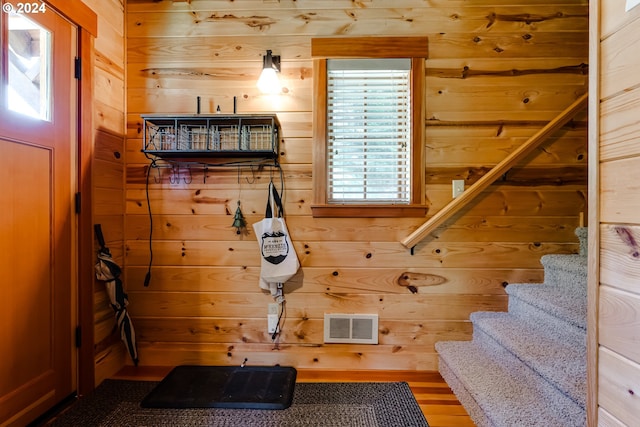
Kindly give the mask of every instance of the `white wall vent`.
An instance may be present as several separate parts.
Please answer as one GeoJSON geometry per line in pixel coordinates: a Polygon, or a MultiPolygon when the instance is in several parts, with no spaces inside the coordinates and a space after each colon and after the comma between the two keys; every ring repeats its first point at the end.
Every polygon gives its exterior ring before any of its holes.
{"type": "Polygon", "coordinates": [[[344,343],[367,344],[378,344],[378,314],[324,314],[324,343],[344,343]]]}

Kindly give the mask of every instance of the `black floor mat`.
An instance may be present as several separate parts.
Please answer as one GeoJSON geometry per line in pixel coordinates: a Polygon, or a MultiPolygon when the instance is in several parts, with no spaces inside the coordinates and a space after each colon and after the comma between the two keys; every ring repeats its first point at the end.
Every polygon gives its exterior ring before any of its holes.
{"type": "Polygon", "coordinates": [[[257,409],[284,409],[290,406],[293,398],[296,376],[296,368],[275,366],[271,367],[250,366],[241,367],[219,366],[197,366],[183,365],[175,368],[142,400],[141,406],[145,408],[234,408],[257,409]]]}

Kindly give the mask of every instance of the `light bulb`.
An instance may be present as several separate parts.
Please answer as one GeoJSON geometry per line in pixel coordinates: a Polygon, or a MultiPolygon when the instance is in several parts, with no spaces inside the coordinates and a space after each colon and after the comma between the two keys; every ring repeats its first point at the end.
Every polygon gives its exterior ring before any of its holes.
{"type": "Polygon", "coordinates": [[[265,94],[279,94],[281,91],[281,85],[275,69],[273,68],[264,68],[257,82],[257,86],[260,91],[265,94]]]}

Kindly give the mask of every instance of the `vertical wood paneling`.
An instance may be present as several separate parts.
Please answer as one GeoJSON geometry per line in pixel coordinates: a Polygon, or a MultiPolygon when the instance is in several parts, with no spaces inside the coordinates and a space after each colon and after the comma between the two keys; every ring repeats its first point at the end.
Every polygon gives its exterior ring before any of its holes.
{"type": "Polygon", "coordinates": [[[165,2],[138,0],[127,3],[127,123],[125,264],[134,321],[140,323],[140,361],[144,365],[194,363],[236,364],[246,357],[253,363],[279,363],[314,369],[437,369],[434,341],[472,338],[467,315],[474,310],[506,310],[505,284],[521,281],[540,282],[543,276],[539,258],[546,253],[577,253],[574,229],[586,208],[587,128],[582,114],[485,192],[475,203],[416,247],[413,256],[398,242],[423,222],[423,218],[389,219],[312,218],[310,207],[314,200],[313,167],[312,88],[316,71],[311,66],[311,37],[426,36],[429,40],[425,94],[426,203],[432,216],[451,199],[451,179],[477,180],[586,91],[588,68],[588,4],[587,0],[474,2],[409,0],[357,2],[339,0],[294,2],[230,1],[165,2]],[[153,214],[154,266],[150,287],[142,286],[148,260],[149,226],[145,173],[148,162],[141,154],[141,113],[195,113],[197,95],[202,97],[203,112],[230,112],[235,95],[239,113],[277,113],[282,126],[281,158],[285,180],[285,209],[294,245],[304,266],[288,285],[287,317],[282,337],[273,342],[265,331],[267,304],[273,300],[257,287],[259,256],[255,235],[235,235],[230,226],[238,198],[249,225],[260,219],[264,210],[269,171],[191,171],[183,169],[176,175],[165,169],[151,178],[148,192],[153,214]],[[379,313],[382,339],[379,346],[324,345],[321,340],[323,312],[379,313]],[[283,94],[272,98],[259,94],[255,85],[266,49],[282,56],[283,94]]]}

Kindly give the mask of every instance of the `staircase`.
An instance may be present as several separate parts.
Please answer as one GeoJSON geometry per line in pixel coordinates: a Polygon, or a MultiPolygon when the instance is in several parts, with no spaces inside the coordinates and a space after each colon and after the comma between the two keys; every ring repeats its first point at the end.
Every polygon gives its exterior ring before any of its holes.
{"type": "Polygon", "coordinates": [[[541,258],[545,278],[543,284],[514,284],[507,286],[506,291],[509,296],[508,312],[478,312],[470,314],[474,332],[472,341],[453,341],[436,343],[436,348],[439,354],[439,368],[442,375],[478,426],[514,427],[535,426],[581,426],[586,426],[586,335],[587,291],[587,228],[577,228],[576,233],[580,242],[580,255],[546,255],[541,258]]]}

